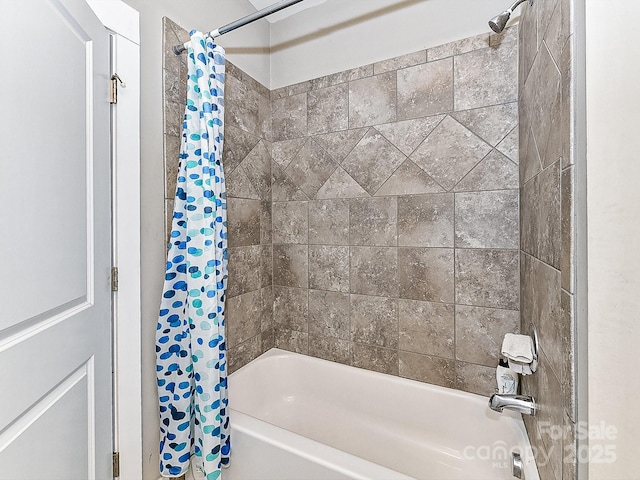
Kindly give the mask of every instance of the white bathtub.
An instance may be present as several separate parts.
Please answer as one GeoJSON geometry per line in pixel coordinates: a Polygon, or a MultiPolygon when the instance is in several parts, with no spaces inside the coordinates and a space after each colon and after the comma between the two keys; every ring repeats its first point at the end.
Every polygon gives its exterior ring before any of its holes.
{"type": "Polygon", "coordinates": [[[406,480],[410,479],[449,480],[511,479],[511,451],[522,455],[526,480],[540,480],[521,417],[511,412],[499,414],[490,410],[485,397],[346,366],[284,351],[273,349],[231,375],[229,380],[232,430],[232,448],[231,467],[223,471],[222,480],[326,480],[341,479],[406,480]]]}

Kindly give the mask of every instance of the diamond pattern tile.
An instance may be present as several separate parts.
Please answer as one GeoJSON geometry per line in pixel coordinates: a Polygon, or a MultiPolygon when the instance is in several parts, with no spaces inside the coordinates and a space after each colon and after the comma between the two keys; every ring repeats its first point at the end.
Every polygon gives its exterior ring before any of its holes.
{"type": "Polygon", "coordinates": [[[491,147],[462,125],[448,115],[416,150],[410,158],[446,190],[450,190],[483,158],[491,151],[491,147]]]}

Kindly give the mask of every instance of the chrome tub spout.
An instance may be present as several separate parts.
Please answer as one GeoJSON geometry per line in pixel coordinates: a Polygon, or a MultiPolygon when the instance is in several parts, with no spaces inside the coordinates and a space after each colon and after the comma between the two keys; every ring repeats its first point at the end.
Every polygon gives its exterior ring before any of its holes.
{"type": "Polygon", "coordinates": [[[530,396],[507,394],[493,394],[489,400],[489,406],[493,411],[502,412],[504,408],[516,411],[520,413],[534,416],[536,412],[537,408],[534,398],[530,396]]]}

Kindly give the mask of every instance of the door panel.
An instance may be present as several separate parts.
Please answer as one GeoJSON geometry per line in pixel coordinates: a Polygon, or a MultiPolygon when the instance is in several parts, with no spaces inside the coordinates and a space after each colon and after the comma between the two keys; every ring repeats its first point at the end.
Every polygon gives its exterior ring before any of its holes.
{"type": "Polygon", "coordinates": [[[2,87],[0,91],[0,224],[0,251],[4,257],[0,286],[0,415],[0,479],[111,479],[112,437],[110,243],[110,139],[108,94],[109,64],[108,34],[83,0],[40,0],[25,2],[3,2],[0,23],[0,41],[14,46],[3,59],[2,87]]]}

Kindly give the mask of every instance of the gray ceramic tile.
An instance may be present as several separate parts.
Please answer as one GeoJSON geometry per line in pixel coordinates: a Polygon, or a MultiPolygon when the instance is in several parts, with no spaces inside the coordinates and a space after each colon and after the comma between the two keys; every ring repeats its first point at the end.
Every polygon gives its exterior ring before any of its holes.
{"type": "Polygon", "coordinates": [[[247,199],[260,200],[261,197],[245,172],[245,171],[241,164],[240,166],[227,175],[225,177],[226,192],[228,197],[243,198],[247,199]]]}
{"type": "Polygon", "coordinates": [[[444,189],[439,185],[425,172],[408,158],[387,180],[376,193],[375,196],[400,195],[408,195],[444,192],[444,189]]]}
{"type": "Polygon", "coordinates": [[[341,164],[347,173],[372,196],[400,165],[405,161],[406,157],[376,130],[372,128],[367,133],[341,164]]]}
{"type": "Polygon", "coordinates": [[[538,49],[537,34],[537,1],[532,5],[522,5],[520,17],[519,38],[519,77],[519,85],[523,85],[529,73],[538,49]]]}
{"type": "Polygon", "coordinates": [[[453,360],[401,351],[399,353],[399,375],[405,378],[442,386],[454,389],[456,381],[455,361],[453,360]]]}
{"type": "Polygon", "coordinates": [[[286,87],[288,96],[296,95],[308,92],[312,89],[312,85],[310,81],[303,81],[305,82],[300,82],[286,87]]]}
{"type": "Polygon", "coordinates": [[[574,76],[572,60],[574,57],[573,53],[574,45],[574,41],[568,41],[560,59],[559,67],[562,76],[561,85],[561,115],[560,136],[562,143],[562,166],[564,168],[575,163],[575,112],[575,106],[573,100],[575,88],[574,81],[574,76]]]}
{"type": "Polygon", "coordinates": [[[260,258],[261,266],[260,276],[261,282],[261,287],[265,287],[273,285],[273,249],[272,245],[264,245],[263,243],[261,250],[260,258]]]}
{"type": "Polygon", "coordinates": [[[281,349],[302,354],[308,354],[309,350],[308,346],[309,342],[308,334],[296,331],[281,329],[277,329],[275,332],[275,347],[281,349]]]}
{"type": "Polygon", "coordinates": [[[350,323],[351,341],[363,344],[396,349],[398,345],[398,310],[397,299],[373,296],[351,295],[350,314],[350,323]]]}
{"type": "Polygon", "coordinates": [[[272,244],[272,203],[269,201],[262,201],[261,204],[261,216],[260,220],[261,238],[261,244],[272,244]]]}
{"type": "Polygon", "coordinates": [[[314,140],[326,151],[330,154],[332,158],[338,162],[342,162],[351,151],[360,141],[369,129],[367,127],[358,129],[341,131],[314,136],[314,140]]]}
{"type": "Polygon", "coordinates": [[[308,95],[308,132],[310,135],[345,130],[348,128],[349,116],[349,96],[348,84],[342,84],[312,91],[308,95]]]}
{"type": "Polygon", "coordinates": [[[274,245],[273,256],[273,284],[277,285],[291,287],[308,288],[308,245],[274,245]]]}
{"type": "Polygon", "coordinates": [[[225,120],[227,125],[231,125],[258,136],[261,132],[259,121],[259,94],[245,83],[228,74],[225,81],[225,120]]]}
{"type": "Polygon", "coordinates": [[[500,190],[517,189],[519,186],[519,175],[518,166],[497,150],[493,150],[455,186],[454,191],[458,192],[465,191],[477,191],[500,190]]]}
{"type": "Polygon", "coordinates": [[[518,252],[509,250],[477,250],[457,249],[455,265],[456,293],[456,304],[482,306],[515,310],[519,305],[519,287],[518,252]]]}
{"type": "Polygon", "coordinates": [[[225,173],[229,174],[234,171],[237,167],[246,157],[260,141],[260,137],[256,135],[246,132],[240,128],[229,125],[225,125],[225,132],[223,155],[223,161],[225,173]]]}
{"type": "Polygon", "coordinates": [[[395,350],[366,345],[362,345],[357,343],[351,343],[351,365],[355,367],[379,372],[392,375],[398,375],[398,352],[395,350]]]}
{"type": "Polygon", "coordinates": [[[260,244],[260,226],[261,204],[259,200],[252,200],[232,198],[227,198],[227,214],[228,236],[229,247],[243,246],[260,244]]]}
{"type": "Polygon", "coordinates": [[[260,141],[241,163],[241,166],[254,187],[256,192],[259,194],[261,200],[271,200],[271,161],[270,156],[266,147],[264,141],[260,141]]]}
{"type": "Polygon", "coordinates": [[[229,264],[229,276],[227,292],[228,297],[233,297],[260,288],[260,275],[261,265],[260,261],[261,249],[261,245],[252,245],[254,246],[232,247],[228,248],[229,264]]]}
{"type": "Polygon", "coordinates": [[[564,454],[561,450],[563,443],[562,436],[558,436],[554,433],[563,427],[564,423],[564,412],[562,398],[562,390],[561,385],[553,371],[546,365],[544,355],[543,355],[536,374],[540,376],[539,384],[540,391],[537,404],[539,408],[537,414],[538,424],[547,428],[540,429],[542,439],[548,450],[549,454],[549,462],[554,472],[561,472],[564,454]]]}
{"type": "Polygon", "coordinates": [[[489,46],[489,34],[484,33],[480,35],[452,42],[431,48],[427,49],[427,58],[429,62],[456,55],[467,53],[471,51],[480,49],[489,46]]]}
{"type": "Polygon", "coordinates": [[[310,80],[311,88],[313,90],[321,89],[326,87],[343,83],[348,82],[348,76],[346,71],[343,71],[310,80]]]}
{"type": "Polygon", "coordinates": [[[163,69],[163,95],[165,104],[169,102],[180,105],[184,105],[186,102],[186,89],[183,91],[181,79],[179,78],[178,71],[163,69]]]}
{"type": "Polygon", "coordinates": [[[454,305],[399,299],[399,349],[415,353],[426,354],[446,358],[454,358],[454,305]]]}
{"type": "Polygon", "coordinates": [[[170,135],[164,135],[164,148],[165,170],[165,193],[164,198],[174,198],[176,191],[176,185],[179,162],[179,158],[181,145],[181,140],[178,136],[170,135]]]}
{"type": "Polygon", "coordinates": [[[259,289],[251,292],[228,299],[225,322],[228,338],[228,346],[231,348],[257,335],[261,332],[261,322],[262,312],[261,293],[259,289]]]}
{"type": "Polygon", "coordinates": [[[350,247],[350,292],[365,295],[379,295],[393,297],[398,297],[397,270],[397,249],[390,247],[350,247]]]}
{"type": "Polygon", "coordinates": [[[350,337],[349,319],[350,297],[348,293],[344,293],[315,290],[309,290],[309,332],[312,336],[319,337],[331,337],[343,340],[348,341],[350,337]]]}
{"type": "Polygon", "coordinates": [[[386,124],[376,126],[376,129],[405,155],[410,155],[435,128],[443,119],[445,115],[438,115],[434,116],[402,121],[386,124]]]}
{"type": "Polygon", "coordinates": [[[374,73],[376,75],[425,63],[427,59],[426,50],[422,50],[411,53],[374,63],[374,73]]]}
{"type": "Polygon", "coordinates": [[[286,201],[300,201],[308,199],[307,195],[299,188],[289,176],[274,163],[272,163],[272,199],[274,202],[279,201],[285,202],[286,201]]]}
{"type": "Polygon", "coordinates": [[[169,18],[163,16],[163,45],[164,49],[163,54],[163,68],[177,72],[180,71],[180,67],[184,63],[184,58],[175,55],[172,50],[172,46],[189,40],[188,32],[187,32],[169,18]],[[180,32],[180,39],[178,36],[178,32],[180,32]]]}
{"type": "Polygon", "coordinates": [[[274,329],[270,329],[261,333],[261,352],[264,353],[271,349],[276,347],[275,346],[274,329]]]}
{"type": "Polygon", "coordinates": [[[165,200],[164,204],[165,224],[165,233],[166,245],[168,248],[172,226],[174,207],[174,200],[165,200]]]}
{"type": "Polygon", "coordinates": [[[274,301],[273,308],[273,321],[277,331],[284,330],[293,330],[304,333],[308,333],[308,290],[304,289],[290,288],[275,286],[273,288],[274,301]]]}
{"type": "Polygon", "coordinates": [[[495,393],[496,384],[495,367],[490,367],[460,362],[456,362],[456,388],[465,391],[488,397],[495,393]]]}
{"type": "Polygon", "coordinates": [[[408,196],[398,197],[398,246],[429,247],[454,247],[454,194],[432,194],[430,195],[408,196]]]}
{"type": "Polygon", "coordinates": [[[347,75],[349,81],[352,81],[372,76],[374,75],[374,64],[368,64],[351,69],[346,71],[347,75]]]}
{"type": "Polygon", "coordinates": [[[306,193],[309,198],[314,198],[318,191],[336,169],[338,165],[325,150],[320,147],[313,139],[310,139],[301,150],[285,171],[294,182],[306,193]]]}
{"type": "Polygon", "coordinates": [[[506,333],[520,333],[520,315],[518,311],[458,305],[456,309],[456,325],[455,329],[456,347],[456,356],[458,360],[495,368],[499,360],[503,338],[506,333]]]}
{"type": "Polygon", "coordinates": [[[349,245],[349,200],[343,199],[334,199],[332,200],[318,200],[309,202],[309,244],[335,245],[349,245]]]}
{"type": "Polygon", "coordinates": [[[565,413],[564,420],[564,425],[563,446],[562,450],[565,454],[564,460],[562,464],[562,480],[577,480],[577,460],[576,462],[577,455],[576,426],[574,421],[572,421],[565,413]]]}
{"type": "Polygon", "coordinates": [[[273,329],[274,325],[273,320],[273,305],[274,303],[273,288],[271,285],[260,290],[261,297],[262,311],[261,331],[265,332],[273,329]]]}
{"type": "Polygon", "coordinates": [[[489,39],[489,46],[498,48],[503,44],[510,43],[518,41],[518,35],[519,31],[518,24],[505,28],[502,33],[499,34],[491,32],[489,39]]]}
{"type": "Polygon", "coordinates": [[[289,96],[278,99],[272,101],[272,135],[274,141],[286,140],[305,136],[307,133],[307,94],[298,94],[300,95],[289,96]]]}
{"type": "Polygon", "coordinates": [[[450,190],[478,163],[490,152],[491,147],[454,119],[450,117],[446,117],[417,149],[410,158],[446,190],[450,190]]]}
{"type": "Polygon", "coordinates": [[[342,167],[338,167],[316,194],[316,198],[320,199],[343,198],[358,198],[369,197],[369,195],[342,167]]]}
{"type": "Polygon", "coordinates": [[[507,104],[497,105],[470,110],[456,112],[452,114],[455,119],[486,142],[495,147],[499,143],[511,132],[518,122],[518,106],[517,102],[507,104]]]}
{"type": "Polygon", "coordinates": [[[355,128],[395,121],[396,119],[396,76],[395,72],[390,72],[349,82],[349,128],[355,128]]]}
{"type": "Polygon", "coordinates": [[[454,249],[440,248],[418,248],[404,247],[398,249],[398,278],[401,298],[444,303],[453,303],[454,297],[454,249]]]}
{"type": "Polygon", "coordinates": [[[304,201],[302,202],[273,202],[273,230],[272,235],[274,244],[308,244],[308,202],[304,201]]]}
{"type": "Polygon", "coordinates": [[[517,77],[518,67],[518,51],[516,43],[510,43],[496,49],[488,48],[478,50],[454,57],[454,79],[456,93],[455,102],[455,111],[464,110],[517,101],[518,93],[517,77]]]}
{"type": "Polygon", "coordinates": [[[232,348],[229,348],[228,365],[229,373],[232,373],[250,362],[256,358],[261,354],[261,339],[260,335],[258,335],[232,348]]]}
{"type": "Polygon", "coordinates": [[[301,138],[297,138],[270,143],[269,153],[270,153],[272,160],[276,162],[280,168],[284,169],[288,166],[305,144],[307,140],[304,136],[301,138]]]}
{"type": "Polygon", "coordinates": [[[519,162],[519,128],[515,127],[496,148],[499,151],[508,157],[512,161],[516,164],[520,163],[519,162]]]}
{"type": "Polygon", "coordinates": [[[314,289],[345,292],[349,292],[349,247],[345,246],[309,245],[309,287],[314,289]]]}
{"type": "Polygon", "coordinates": [[[519,215],[518,190],[506,190],[504,191],[496,191],[461,193],[455,194],[455,246],[459,248],[500,248],[517,249],[519,245],[519,215]]]}
{"type": "Polygon", "coordinates": [[[453,110],[454,97],[453,82],[453,62],[451,58],[427,63],[397,71],[397,91],[398,97],[397,116],[398,120],[403,120],[450,112],[453,110]]]}
{"type": "Polygon", "coordinates": [[[381,198],[353,199],[350,202],[350,245],[356,245],[389,246],[396,246],[397,202],[396,197],[379,197],[381,198]]]}
{"type": "Polygon", "coordinates": [[[522,294],[521,307],[523,319],[529,319],[535,323],[540,339],[541,347],[545,353],[551,367],[559,378],[563,368],[563,336],[561,299],[560,272],[527,254],[521,253],[521,270],[520,279],[522,294]]]}
{"type": "Polygon", "coordinates": [[[180,103],[168,101],[164,101],[164,134],[176,136],[181,136],[181,133],[184,116],[184,109],[185,111],[184,103],[180,103]]]}
{"type": "Polygon", "coordinates": [[[560,72],[544,44],[536,57],[529,76],[523,90],[524,108],[527,109],[527,116],[540,156],[543,168],[555,162],[562,154],[560,142],[556,137],[562,130],[560,126],[561,88],[561,79],[560,72]]]}
{"type": "Polygon", "coordinates": [[[272,138],[271,111],[271,103],[269,97],[264,95],[260,94],[258,98],[258,132],[264,139],[271,140],[272,138]]]}
{"type": "Polygon", "coordinates": [[[350,342],[345,340],[329,337],[309,335],[309,355],[326,360],[349,365],[351,361],[350,354],[350,342]]]}
{"type": "Polygon", "coordinates": [[[521,160],[519,164],[520,182],[521,186],[526,184],[536,175],[542,170],[542,166],[538,149],[534,136],[530,128],[525,129],[527,130],[523,130],[524,135],[520,135],[520,158],[521,160]]]}
{"type": "Polygon", "coordinates": [[[559,161],[543,171],[521,189],[521,246],[522,250],[533,255],[556,268],[560,268],[561,246],[561,203],[560,170],[559,161]]]}

